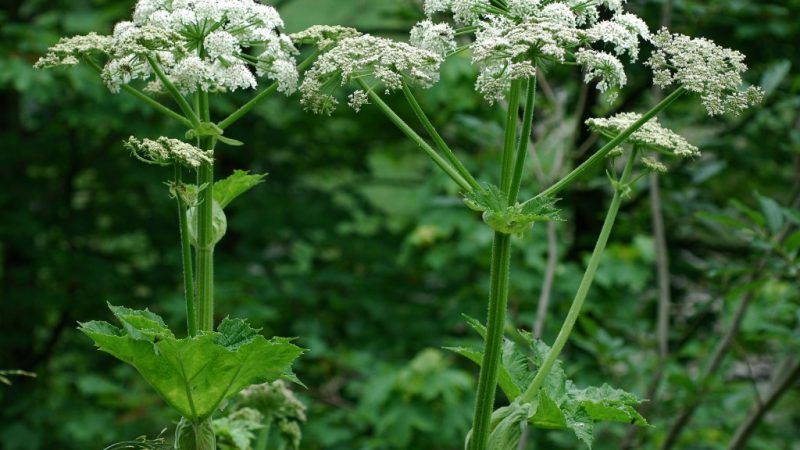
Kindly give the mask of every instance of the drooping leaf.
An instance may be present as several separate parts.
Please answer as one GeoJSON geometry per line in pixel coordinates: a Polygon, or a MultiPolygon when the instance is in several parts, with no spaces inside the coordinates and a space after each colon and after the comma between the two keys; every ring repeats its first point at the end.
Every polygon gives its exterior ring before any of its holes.
{"type": "Polygon", "coordinates": [[[600,387],[590,387],[580,390],[568,382],[568,402],[573,402],[579,405],[589,416],[593,421],[618,422],[628,423],[643,426],[648,425],[647,421],[633,407],[642,402],[637,396],[622,390],[613,388],[605,383],[600,387]]]}
{"type": "Polygon", "coordinates": [[[514,402],[507,406],[497,409],[492,415],[490,426],[492,430],[489,437],[487,449],[517,449],[521,436],[524,429],[527,425],[527,421],[532,413],[532,405],[514,402]]]}
{"type": "Polygon", "coordinates": [[[768,230],[774,235],[779,233],[785,221],[783,210],[779,204],[774,200],[768,197],[757,195],[758,200],[761,208],[762,213],[765,219],[768,230]]]}
{"type": "Polygon", "coordinates": [[[153,313],[139,315],[125,312],[121,317],[149,318],[153,320],[142,322],[146,327],[138,328],[131,319],[126,326],[134,329],[120,328],[104,322],[92,322],[81,324],[80,330],[94,340],[98,348],[135,367],[146,380],[157,390],[164,400],[185,417],[197,421],[209,417],[223,401],[251,384],[273,381],[287,372],[292,362],[302,353],[302,349],[281,338],[266,339],[254,330],[247,331],[243,329],[245,322],[227,319],[219,331],[200,334],[192,338],[178,339],[166,332],[149,340],[142,338],[152,332],[151,324],[160,322],[153,313]]]}
{"type": "Polygon", "coordinates": [[[572,430],[576,437],[590,449],[592,448],[593,436],[594,422],[587,412],[581,409],[566,409],[566,424],[568,429],[572,430]]]}
{"type": "Polygon", "coordinates": [[[534,426],[538,428],[553,429],[562,429],[566,427],[567,423],[565,415],[555,400],[551,398],[545,390],[540,390],[537,396],[535,413],[530,417],[529,422],[534,426]]]}
{"type": "Polygon", "coordinates": [[[235,170],[233,174],[224,179],[218,181],[214,183],[213,194],[214,200],[223,208],[227,207],[234,199],[263,182],[268,174],[250,174],[246,171],[240,170],[235,170]]]}

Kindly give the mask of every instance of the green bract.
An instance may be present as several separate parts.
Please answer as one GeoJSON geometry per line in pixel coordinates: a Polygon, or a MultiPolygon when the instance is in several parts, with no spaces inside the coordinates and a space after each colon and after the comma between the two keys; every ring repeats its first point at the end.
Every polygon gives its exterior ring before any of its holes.
{"type": "Polygon", "coordinates": [[[483,213],[483,219],[493,230],[506,234],[522,234],[531,228],[536,221],[560,221],[559,210],[554,207],[557,199],[550,197],[545,197],[538,199],[534,199],[523,204],[517,203],[511,206],[507,205],[507,195],[499,187],[492,185],[484,185],[481,189],[477,189],[465,195],[464,203],[471,209],[483,213]]]}
{"type": "MultiPolygon", "coordinates": [[[[523,402],[521,394],[531,382],[536,372],[530,368],[539,368],[552,349],[541,341],[533,339],[528,332],[519,331],[515,341],[504,339],[498,385],[512,404],[495,411],[492,416],[489,449],[515,449],[524,426],[531,425],[536,428],[555,429],[569,429],[591,449],[594,423],[599,422],[619,422],[645,426],[649,424],[634,408],[642,402],[633,394],[605,385],[580,389],[568,380],[559,360],[551,369],[533,402],[523,402]]],[[[465,348],[449,348],[453,351],[479,364],[483,355],[480,350],[465,348]]],[[[468,323],[484,338],[487,329],[475,319],[467,318],[468,323]]]]}
{"type": "Polygon", "coordinates": [[[195,423],[208,418],[223,401],[251,384],[273,381],[290,371],[291,363],[304,352],[285,338],[266,339],[242,319],[225,319],[214,332],[203,332],[192,338],[177,339],[159,316],[147,310],[142,311],[109,305],[112,312],[121,324],[120,328],[106,322],[94,321],[81,324],[80,330],[94,340],[98,348],[135,367],[140,373],[159,393],[165,401],[183,416],[195,423]]]}

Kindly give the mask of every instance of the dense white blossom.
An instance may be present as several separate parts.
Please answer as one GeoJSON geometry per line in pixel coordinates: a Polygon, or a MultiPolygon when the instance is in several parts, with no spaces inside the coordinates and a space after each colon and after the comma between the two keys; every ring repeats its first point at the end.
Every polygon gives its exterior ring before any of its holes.
{"type": "MultiPolygon", "coordinates": [[[[623,65],[618,58],[611,54],[605,52],[593,50],[579,50],[576,55],[576,62],[584,68],[586,83],[597,79],[597,88],[602,92],[615,88],[621,88],[625,86],[627,82],[627,77],[623,65]]],[[[611,99],[616,97],[613,93],[611,99]]]]}
{"type": "Polygon", "coordinates": [[[429,20],[425,20],[415,25],[410,32],[410,43],[415,46],[444,56],[456,49],[455,32],[448,24],[442,23],[434,23],[429,20]]]}
{"type": "MultiPolygon", "coordinates": [[[[674,155],[683,158],[697,157],[701,155],[698,148],[676,133],[662,126],[654,117],[646,123],[629,137],[626,142],[664,154],[674,155]]],[[[614,138],[643,117],[637,113],[621,113],[609,118],[594,118],[587,120],[587,124],[593,130],[610,138],[614,138]]]]}
{"type": "Polygon", "coordinates": [[[425,0],[425,11],[429,18],[438,13],[451,13],[456,23],[460,25],[472,25],[476,23],[491,4],[489,0],[425,0]]]}
{"type": "Polygon", "coordinates": [[[124,85],[136,79],[150,81],[149,89],[157,89],[161,87],[148,60],[156,61],[168,79],[185,94],[197,91],[224,91],[256,87],[254,72],[278,81],[280,91],[290,93],[296,89],[298,77],[293,58],[297,52],[290,38],[280,32],[283,22],[274,8],[251,0],[138,0],[131,21],[118,23],[111,37],[101,37],[93,34],[62,41],[51,49],[38,66],[43,67],[59,64],[74,64],[79,57],[94,51],[109,55],[102,76],[109,89],[116,92],[124,85]],[[254,56],[243,52],[249,48],[258,49],[254,56]]]}
{"type": "Polygon", "coordinates": [[[711,116],[729,112],[737,114],[748,107],[761,101],[764,93],[760,88],[752,86],[743,91],[739,88],[743,85],[742,74],[748,67],[744,64],[744,55],[737,51],[724,48],[707,39],[690,37],[678,34],[672,34],[663,28],[654,38],[656,50],[646,64],[653,69],[655,84],[663,88],[677,83],[689,91],[699,94],[703,104],[711,116]]]}
{"type": "Polygon", "coordinates": [[[296,45],[312,45],[321,50],[325,50],[334,45],[340,40],[361,35],[356,29],[340,26],[314,25],[305,30],[291,34],[290,37],[296,45]]]}
{"type": "Polygon", "coordinates": [[[639,51],[639,42],[640,38],[647,40],[651,39],[650,31],[644,21],[635,15],[627,13],[616,14],[611,20],[596,23],[584,32],[584,35],[588,41],[593,43],[600,42],[604,42],[613,45],[615,54],[619,56],[627,52],[633,62],[637,60],[639,51]]]}
{"type": "Polygon", "coordinates": [[[382,84],[386,92],[400,89],[404,80],[423,87],[429,87],[439,80],[439,68],[443,58],[439,54],[413,46],[409,44],[362,34],[356,37],[344,39],[320,57],[308,72],[300,88],[302,95],[302,102],[306,108],[316,113],[330,113],[335,109],[337,101],[331,92],[339,84],[343,85],[365,76],[373,77],[382,84]]]}
{"type": "Polygon", "coordinates": [[[361,90],[357,90],[352,92],[348,98],[348,104],[355,112],[360,112],[362,106],[369,103],[369,99],[368,95],[365,91],[361,90]]]}
{"type": "Polygon", "coordinates": [[[131,137],[124,142],[125,147],[129,149],[138,159],[151,164],[166,165],[177,163],[190,167],[195,168],[199,167],[202,163],[212,163],[213,159],[213,152],[209,150],[203,150],[185,142],[175,139],[160,137],[156,140],[146,139],[140,140],[134,137],[131,137]]]}

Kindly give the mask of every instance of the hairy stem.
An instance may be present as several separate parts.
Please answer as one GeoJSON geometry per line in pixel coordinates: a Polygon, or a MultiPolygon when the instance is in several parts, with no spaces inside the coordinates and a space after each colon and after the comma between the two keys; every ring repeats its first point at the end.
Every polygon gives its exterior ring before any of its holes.
{"type": "MultiPolygon", "coordinates": [[[[219,128],[224,130],[235,123],[249,112],[263,100],[270,96],[278,90],[279,84],[278,82],[274,82],[269,86],[262,90],[253,98],[227,117],[217,124],[219,128]]],[[[319,55],[319,51],[315,51],[297,66],[298,71],[304,71],[314,60],[319,55]]]]}
{"type": "Polygon", "coordinates": [[[507,303],[510,265],[510,235],[495,232],[492,253],[490,276],[490,287],[486,336],[484,350],[480,368],[477,392],[477,397],[471,438],[469,442],[469,450],[486,450],[490,431],[490,420],[493,410],[498,376],[507,303]]]}
{"type": "Polygon", "coordinates": [[[404,134],[421,147],[424,152],[429,156],[438,167],[442,170],[466,192],[471,192],[473,189],[471,185],[443,158],[397,114],[371,89],[367,85],[362,79],[357,80],[360,85],[367,93],[372,101],[404,134]]]}
{"type": "Polygon", "coordinates": [[[509,193],[512,181],[512,164],[513,154],[517,138],[517,132],[519,104],[519,100],[522,82],[520,79],[512,81],[509,97],[508,107],[506,115],[506,120],[502,158],[501,175],[500,186],[503,192],[509,193]]]}
{"type": "Polygon", "coordinates": [[[583,305],[593,281],[616,219],[622,201],[623,191],[629,181],[635,159],[637,155],[636,148],[630,152],[628,160],[607,212],[606,217],[587,268],[566,318],[551,349],[522,398],[524,402],[530,402],[534,400],[538,392],[565,345],[580,314],[583,305]]]}
{"type": "MultiPolygon", "coordinates": [[[[214,271],[213,262],[214,240],[213,221],[213,192],[214,172],[212,163],[203,163],[198,170],[198,185],[201,189],[198,195],[197,215],[197,284],[198,326],[200,331],[211,331],[214,327],[214,271]]],[[[208,93],[200,92],[200,110],[204,121],[209,121],[210,113],[208,93]]],[[[205,150],[213,150],[215,145],[215,139],[211,137],[203,137],[200,141],[201,148],[205,150]]]]}
{"type": "Polygon", "coordinates": [[[187,206],[181,195],[180,191],[184,188],[183,181],[182,169],[180,165],[175,163],[175,184],[180,236],[184,287],[184,292],[186,307],[187,324],[188,336],[195,337],[197,330],[197,318],[195,308],[195,290],[193,272],[192,252],[188,227],[187,206]]]}
{"type": "Polygon", "coordinates": [[[516,204],[519,193],[531,132],[536,99],[537,85],[537,78],[534,76],[527,80],[525,109],[522,126],[522,131],[517,143],[517,154],[510,186],[508,194],[508,206],[516,204]]]}
{"type": "Polygon", "coordinates": [[[678,98],[686,92],[683,87],[679,87],[667,97],[646,113],[638,120],[599,150],[578,167],[553,185],[534,197],[535,198],[540,198],[554,195],[568,186],[587,171],[603,160],[608,154],[608,153],[621,144],[632,134],[656,115],[676,101],[678,98]]]}
{"type": "Polygon", "coordinates": [[[403,86],[403,91],[410,106],[438,148],[461,176],[475,189],[481,188],[479,184],[458,158],[452,150],[446,143],[433,125],[423,110],[408,86],[404,81],[403,86]]]}

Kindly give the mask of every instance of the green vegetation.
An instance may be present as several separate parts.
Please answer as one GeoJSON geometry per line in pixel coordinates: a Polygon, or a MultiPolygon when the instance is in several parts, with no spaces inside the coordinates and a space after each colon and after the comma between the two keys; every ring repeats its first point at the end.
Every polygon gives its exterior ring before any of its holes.
{"type": "MultiPolygon", "coordinates": [[[[36,71],[31,66],[61,36],[110,31],[114,23],[129,18],[133,2],[39,2],[26,0],[0,12],[0,91],[4,97],[2,223],[0,227],[0,400],[0,447],[9,449],[170,448],[270,449],[458,449],[469,434],[471,449],[576,448],[576,438],[595,449],[639,448],[756,449],[792,448],[797,440],[800,322],[797,279],[800,244],[799,117],[798,2],[699,1],[629,2],[628,8],[648,21],[691,36],[705,36],[747,55],[746,81],[764,88],[765,101],[737,116],[707,117],[719,106],[678,89],[655,90],[647,67],[631,64],[625,89],[600,94],[573,68],[534,58],[545,71],[510,82],[510,92],[491,106],[474,89],[476,70],[464,48],[450,48],[439,82],[423,92],[420,72],[409,76],[385,95],[381,77],[364,68],[353,80],[350,102],[360,113],[341,107],[326,118],[303,111],[298,95],[284,96],[281,81],[256,91],[186,96],[159,68],[164,61],[146,59],[166,92],[153,98],[123,84],[119,95],[110,95],[96,73],[94,59],[71,70],[36,71]],[[703,156],[679,160],[635,131],[654,116],[698,146],[703,156]],[[195,145],[178,160],[161,158],[165,141],[126,140],[130,135],[183,138],[195,145]],[[649,111],[619,126],[584,125],[590,117],[611,117],[622,111],[649,111]],[[87,334],[100,349],[131,365],[92,350],[87,334]],[[196,185],[184,178],[197,172],[196,185]]],[[[291,33],[316,24],[339,24],[400,41],[423,15],[419,1],[275,1],[291,33]]],[[[332,50],[324,45],[317,51],[302,46],[300,69],[326,75],[316,64],[332,50]]],[[[463,40],[476,30],[467,26],[455,33],[463,40]]],[[[332,98],[347,104],[346,90],[332,98]]]]}

